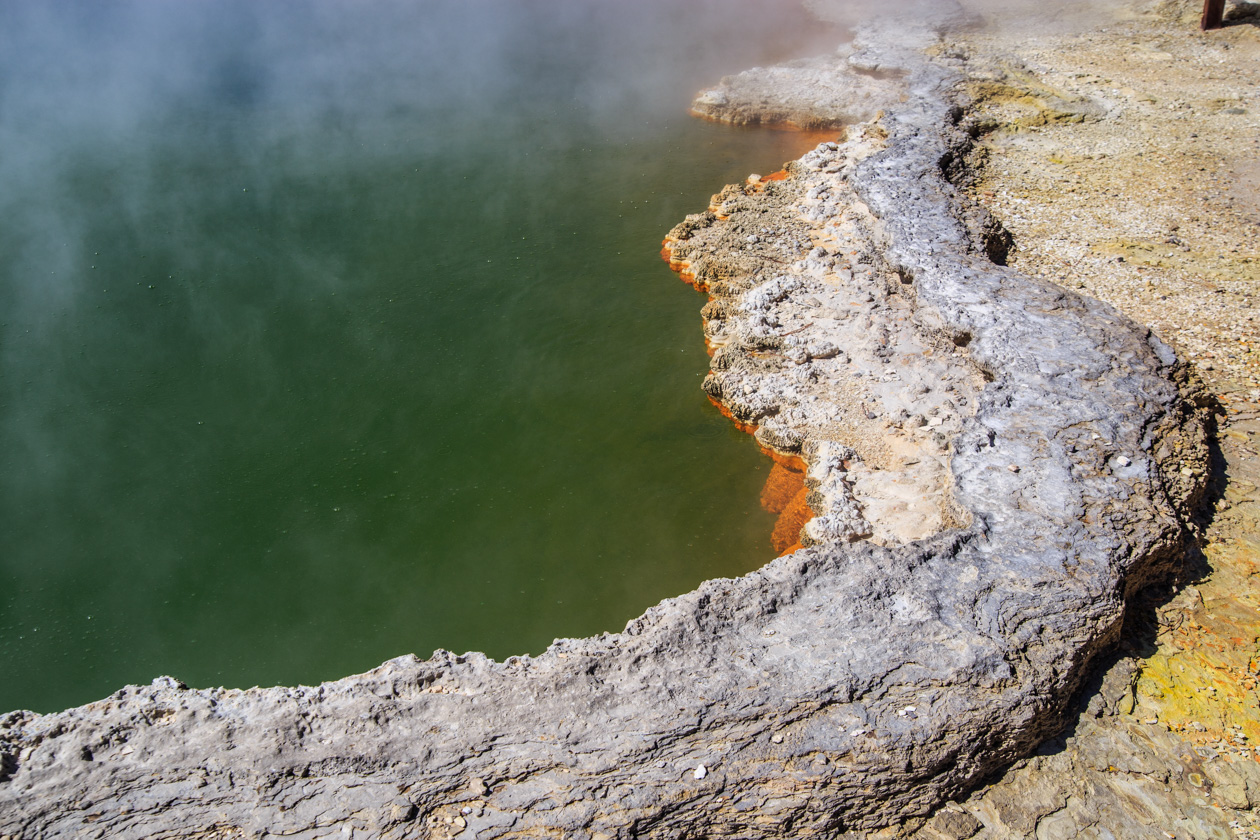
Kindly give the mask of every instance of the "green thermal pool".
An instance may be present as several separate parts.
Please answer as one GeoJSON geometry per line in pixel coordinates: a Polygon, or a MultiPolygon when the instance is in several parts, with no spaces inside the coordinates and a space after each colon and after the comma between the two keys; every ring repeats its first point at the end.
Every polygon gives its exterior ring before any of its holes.
{"type": "Polygon", "coordinates": [[[775,168],[804,151],[799,135],[718,127],[686,116],[690,95],[723,74],[813,48],[821,34],[786,2],[527,2],[484,0],[368,4],[215,2],[13,3],[0,42],[0,709],[58,710],[167,673],[196,686],[310,683],[363,671],[401,653],[480,649],[496,657],[541,651],[556,637],[615,631],[647,607],[713,576],[737,576],[769,561],[772,518],[757,502],[771,462],[709,404],[699,386],[707,365],[697,312],[704,299],[678,281],[658,255],[664,233],[726,183],[775,168]]]}

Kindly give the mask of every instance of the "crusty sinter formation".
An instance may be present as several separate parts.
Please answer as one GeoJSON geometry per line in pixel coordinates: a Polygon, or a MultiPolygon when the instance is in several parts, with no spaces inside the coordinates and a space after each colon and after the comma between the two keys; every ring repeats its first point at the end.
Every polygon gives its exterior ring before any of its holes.
{"type": "Polygon", "coordinates": [[[805,547],[737,580],[716,580],[651,609],[619,634],[558,642],[539,657],[494,662],[478,654],[399,658],[369,673],[312,688],[193,690],[164,679],[61,714],[0,716],[0,833],[21,837],[742,837],[795,836],[885,825],[961,794],[1059,729],[1071,697],[1097,656],[1116,641],[1131,593],[1170,572],[1189,537],[1188,515],[1205,487],[1206,448],[1192,388],[1170,349],[1109,307],[1000,266],[1000,233],[955,190],[971,135],[958,76],[920,53],[936,36],[924,31],[916,45],[869,27],[842,72],[895,69],[899,87],[882,114],[788,166],[788,178],[730,188],[671,233],[672,257],[714,296],[704,315],[715,361],[705,388],[772,448],[804,457],[815,517],[802,534],[805,547]]]}

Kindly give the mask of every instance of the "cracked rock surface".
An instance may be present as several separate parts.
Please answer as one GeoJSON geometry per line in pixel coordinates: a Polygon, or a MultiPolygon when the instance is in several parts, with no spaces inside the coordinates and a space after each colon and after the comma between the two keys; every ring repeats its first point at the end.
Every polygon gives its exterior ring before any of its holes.
{"type": "MultiPolygon", "coordinates": [[[[959,78],[915,48],[935,40],[932,31],[892,37],[871,27],[855,52],[899,85],[895,107],[789,166],[786,178],[731,187],[671,233],[672,260],[712,295],[705,322],[715,361],[705,388],[769,448],[804,460],[814,519],[803,528],[802,548],[736,580],[716,580],[649,610],[619,634],[556,642],[544,655],[494,662],[479,654],[402,657],[365,674],[316,687],[195,691],[166,678],[60,714],[0,716],[0,835],[34,837],[733,837],[804,836],[886,826],[960,796],[1061,729],[1075,692],[1098,656],[1114,645],[1132,593],[1170,573],[1190,535],[1187,516],[1204,490],[1206,450],[1193,389],[1171,349],[1110,307],[993,263],[993,230],[951,184],[970,141],[959,78]]],[[[788,74],[781,101],[843,97],[788,74]]]]}

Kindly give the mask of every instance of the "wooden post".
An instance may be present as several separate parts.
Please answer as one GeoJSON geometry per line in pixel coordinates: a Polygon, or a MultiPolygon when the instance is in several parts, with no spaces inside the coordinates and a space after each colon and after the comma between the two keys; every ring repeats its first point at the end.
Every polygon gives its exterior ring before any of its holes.
{"type": "Polygon", "coordinates": [[[1201,30],[1205,31],[1222,28],[1225,0],[1204,0],[1203,11],[1201,21],[1201,30]]]}

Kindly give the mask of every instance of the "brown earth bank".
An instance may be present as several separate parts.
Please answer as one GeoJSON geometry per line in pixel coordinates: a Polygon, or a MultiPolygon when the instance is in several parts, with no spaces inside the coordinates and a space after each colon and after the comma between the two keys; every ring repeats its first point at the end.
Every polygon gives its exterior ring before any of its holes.
{"type": "MultiPolygon", "coordinates": [[[[696,99],[705,118],[842,129],[776,177],[730,186],[669,234],[668,258],[711,298],[702,315],[714,362],[704,390],[764,446],[805,470],[766,490],[765,505],[803,510],[799,549],[738,580],[717,580],[653,608],[619,634],[558,642],[542,655],[495,662],[477,654],[398,658],[371,672],[313,688],[190,689],[169,677],[57,715],[0,715],[0,837],[714,837],[1246,837],[1260,790],[1249,732],[1254,644],[1253,555],[1240,537],[1255,504],[1238,494],[1250,412],[1225,413],[1215,465],[1204,441],[1211,398],[1164,341],[1099,298],[1145,256],[1141,211],[1128,229],[1118,208],[1077,229],[1017,203],[1022,147],[1109,129],[1118,148],[1138,133],[1129,111],[1067,87],[1053,74],[1090,54],[1115,63],[1143,37],[1218,49],[1168,3],[1094,8],[1089,29],[1061,19],[1049,30],[991,29],[944,1],[866,25],[835,57],[739,74],[696,99]],[[1037,271],[1061,234],[1082,250],[1067,267],[1037,271]],[[1115,218],[1110,238],[1087,232],[1115,218]]],[[[1243,250],[1212,263],[1215,226],[1197,204],[1203,242],[1175,234],[1185,270],[1246,265],[1243,250]]],[[[1206,368],[1194,344],[1156,323],[1184,356],[1206,368]]],[[[1238,409],[1252,388],[1226,393],[1212,369],[1208,381],[1238,409]]],[[[852,10],[840,0],[810,3],[824,16],[852,10]]],[[[1170,151],[1149,178],[1177,169],[1170,151]]],[[[1049,198],[1038,206],[1082,214],[1049,198]]]]}

